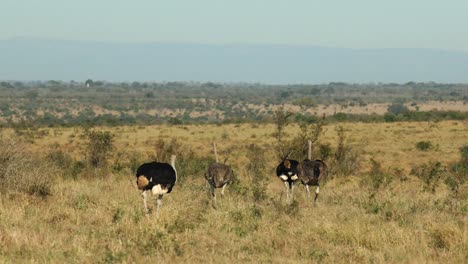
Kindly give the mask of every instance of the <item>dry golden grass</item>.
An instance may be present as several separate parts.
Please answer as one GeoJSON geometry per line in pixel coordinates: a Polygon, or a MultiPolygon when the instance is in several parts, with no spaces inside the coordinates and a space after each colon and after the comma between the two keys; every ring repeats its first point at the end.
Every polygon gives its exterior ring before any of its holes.
{"type": "MultiPolygon", "coordinates": [[[[154,152],[154,141],[161,137],[175,137],[200,156],[212,156],[209,142],[217,140],[221,160],[228,156],[240,182],[226,188],[226,197],[218,199],[218,210],[212,209],[203,175],[180,175],[186,178],[178,183],[171,194],[165,195],[159,220],[154,214],[145,217],[142,200],[136,186],[134,172],[127,170],[97,178],[57,179],[50,196],[41,198],[13,191],[0,194],[0,262],[94,262],[155,262],[221,263],[225,262],[274,263],[466,263],[468,259],[466,220],[468,191],[465,187],[458,198],[454,197],[442,182],[434,193],[422,192],[422,181],[408,174],[411,166],[437,160],[446,163],[457,161],[459,157],[458,147],[468,143],[468,123],[448,121],[438,123],[342,124],[346,129],[350,144],[362,153],[362,169],[345,178],[333,178],[323,186],[317,208],[306,200],[303,186],[296,187],[295,202],[286,205],[282,183],[273,175],[277,161],[273,151],[272,125],[206,125],[179,127],[159,126],[102,128],[115,134],[116,151],[140,153],[147,158],[154,152]],[[265,149],[268,179],[265,197],[254,202],[250,184],[252,176],[245,167],[249,160],[245,146],[256,142],[265,149]],[[388,186],[377,189],[370,186],[366,172],[370,168],[369,158],[379,161],[384,169],[391,168],[402,169],[408,180],[394,179],[388,186]],[[422,140],[431,141],[435,148],[425,152],[416,149],[415,143],[422,140]]],[[[77,158],[81,158],[84,139],[80,137],[81,129],[70,128],[52,131],[29,147],[32,152],[43,153],[54,143],[77,158]]],[[[328,125],[321,143],[336,144],[335,125],[328,125]]],[[[2,138],[12,137],[12,131],[5,130],[2,138]]],[[[150,204],[155,205],[154,196],[150,204]]]]}
{"type": "MultiPolygon", "coordinates": [[[[367,161],[372,157],[382,163],[383,167],[397,167],[409,172],[413,165],[435,160],[447,162],[456,160],[459,154],[457,149],[468,142],[468,121],[443,121],[441,122],[360,123],[333,124],[326,126],[321,143],[328,143],[335,147],[337,138],[336,126],[340,125],[344,126],[350,144],[362,152],[364,169],[368,168],[367,161]],[[430,140],[435,148],[427,152],[417,151],[416,142],[430,140]]],[[[274,139],[271,135],[274,131],[274,125],[265,124],[244,124],[240,125],[230,124],[221,126],[215,125],[162,126],[143,126],[101,127],[96,129],[107,130],[114,134],[116,149],[123,151],[134,151],[148,154],[154,152],[154,141],[160,138],[168,139],[175,138],[187,145],[196,153],[204,156],[211,155],[211,142],[215,140],[219,142],[221,155],[240,147],[255,143],[265,146],[270,152],[265,154],[270,160],[274,158],[274,139]]],[[[44,128],[48,131],[47,135],[36,141],[33,147],[35,151],[43,151],[53,144],[57,144],[75,157],[80,157],[85,139],[79,136],[84,132],[79,128],[60,128],[58,132],[53,129],[44,128]]],[[[298,131],[297,127],[292,126],[288,132],[292,136],[298,131]]],[[[13,136],[13,131],[6,129],[3,133],[6,137],[13,136]]],[[[232,156],[230,160],[235,162],[246,155],[232,156]]]]}

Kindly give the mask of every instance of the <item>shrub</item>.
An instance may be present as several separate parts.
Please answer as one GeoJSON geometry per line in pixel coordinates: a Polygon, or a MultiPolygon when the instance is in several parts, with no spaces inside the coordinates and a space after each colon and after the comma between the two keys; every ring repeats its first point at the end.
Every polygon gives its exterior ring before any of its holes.
{"type": "Polygon", "coordinates": [[[387,110],[389,114],[390,113],[396,115],[401,115],[409,112],[409,109],[404,105],[400,103],[394,103],[390,105],[389,105],[387,110]]]}
{"type": "Polygon", "coordinates": [[[284,131],[289,124],[291,120],[290,120],[293,115],[293,113],[285,110],[282,106],[281,108],[275,111],[273,118],[276,127],[275,131],[273,135],[276,140],[276,151],[279,158],[282,159],[286,157],[287,155],[291,153],[291,149],[288,148],[289,142],[285,138],[287,137],[287,133],[284,131]]]}
{"type": "Polygon", "coordinates": [[[120,208],[116,208],[114,211],[113,217],[112,218],[112,222],[114,223],[118,223],[123,218],[124,214],[124,210],[120,208]]]}
{"type": "Polygon", "coordinates": [[[60,174],[64,177],[70,177],[76,179],[79,173],[81,172],[85,165],[81,161],[77,161],[72,158],[71,155],[65,152],[59,148],[59,145],[52,145],[51,150],[47,153],[46,158],[49,162],[53,164],[60,170],[60,174]]]}
{"type": "Polygon", "coordinates": [[[168,123],[172,125],[182,125],[183,123],[183,121],[178,118],[174,117],[170,117],[172,118],[169,118],[168,123]]]}
{"type": "Polygon", "coordinates": [[[292,145],[292,149],[297,159],[302,160],[307,157],[308,151],[308,141],[310,140],[312,143],[312,148],[314,148],[316,144],[319,140],[321,136],[324,131],[325,122],[324,117],[320,119],[312,122],[300,122],[299,127],[300,127],[300,131],[292,141],[289,145],[292,145]]]}
{"type": "Polygon", "coordinates": [[[359,155],[357,151],[351,146],[347,142],[344,128],[341,126],[337,127],[338,138],[337,147],[330,165],[330,171],[332,175],[337,175],[346,176],[351,174],[356,171],[359,167],[359,155]]]}
{"type": "Polygon", "coordinates": [[[119,151],[114,155],[113,160],[112,169],[116,172],[120,172],[126,169],[128,169],[131,173],[136,172],[137,168],[143,163],[143,158],[141,153],[136,151],[119,151]]]}
{"type": "Polygon", "coordinates": [[[178,174],[178,181],[183,182],[187,176],[192,176],[192,177],[204,175],[206,169],[210,163],[214,162],[214,160],[209,158],[201,157],[196,155],[191,151],[188,153],[183,153],[177,158],[178,162],[176,162],[176,166],[178,174]]]}
{"type": "Polygon", "coordinates": [[[160,138],[154,144],[154,148],[155,152],[151,157],[154,161],[163,162],[169,162],[171,155],[177,155],[176,163],[176,167],[178,175],[178,181],[184,182],[183,181],[187,175],[203,175],[208,165],[214,161],[208,158],[197,156],[189,147],[185,146],[178,140],[174,138],[167,140],[160,138]]]}
{"type": "Polygon", "coordinates": [[[153,160],[161,162],[169,162],[170,160],[170,156],[172,155],[176,155],[180,160],[180,156],[185,152],[183,149],[182,143],[181,143],[175,138],[169,139],[171,140],[166,140],[162,138],[160,138],[154,142],[154,153],[151,157],[153,160]]]}
{"type": "Polygon", "coordinates": [[[330,144],[321,144],[319,145],[320,159],[324,160],[328,160],[328,159],[332,154],[332,146],[331,148],[330,144]]]}
{"type": "Polygon", "coordinates": [[[397,179],[401,182],[404,182],[408,180],[408,178],[406,174],[405,174],[403,169],[399,168],[393,168],[391,174],[393,178],[397,179]]]}
{"type": "Polygon", "coordinates": [[[461,157],[459,162],[452,165],[450,170],[444,182],[450,189],[457,197],[461,188],[466,182],[468,173],[468,144],[460,148],[460,153],[461,157]]]}
{"type": "Polygon", "coordinates": [[[384,116],[384,121],[387,122],[394,122],[398,121],[398,118],[396,117],[397,116],[391,113],[385,113],[384,116]]]}
{"type": "Polygon", "coordinates": [[[0,189],[2,192],[15,191],[25,192],[26,193],[43,197],[50,195],[52,191],[53,180],[57,173],[56,167],[46,161],[40,159],[28,151],[27,145],[22,142],[14,140],[7,140],[0,139],[0,189]]]}
{"type": "Polygon", "coordinates": [[[373,159],[370,160],[371,164],[371,169],[369,173],[369,183],[374,190],[378,190],[380,187],[384,187],[389,185],[390,184],[392,180],[392,176],[390,174],[386,173],[382,170],[381,165],[380,163],[373,159]]]}
{"type": "Polygon", "coordinates": [[[89,163],[92,167],[97,168],[105,165],[108,157],[113,149],[113,136],[110,132],[106,131],[86,131],[86,135],[88,139],[88,142],[86,148],[86,157],[89,163]]]}
{"type": "Polygon", "coordinates": [[[442,166],[441,162],[437,161],[438,162],[430,162],[421,166],[412,168],[411,174],[416,176],[421,179],[424,183],[423,191],[430,191],[434,193],[439,183],[440,179],[442,179],[446,172],[446,169],[442,166]]]}
{"type": "Polygon", "coordinates": [[[459,165],[466,170],[468,170],[468,145],[465,145],[460,148],[460,156],[461,154],[459,165]]]}
{"type": "Polygon", "coordinates": [[[268,177],[266,174],[267,169],[266,168],[267,163],[264,154],[265,150],[259,146],[255,144],[250,144],[248,148],[247,156],[249,157],[249,162],[247,165],[247,171],[250,176],[252,189],[251,189],[253,198],[255,202],[263,201],[268,197],[267,194],[268,177]]]}
{"type": "Polygon", "coordinates": [[[51,149],[49,152],[46,156],[46,158],[60,168],[63,169],[69,168],[72,162],[72,160],[71,156],[67,153],[60,149],[58,145],[53,145],[52,147],[51,145],[51,149]]]}
{"type": "Polygon", "coordinates": [[[433,146],[431,142],[429,141],[421,141],[416,143],[416,148],[419,150],[424,151],[428,151],[428,150],[433,148],[433,146]]]}

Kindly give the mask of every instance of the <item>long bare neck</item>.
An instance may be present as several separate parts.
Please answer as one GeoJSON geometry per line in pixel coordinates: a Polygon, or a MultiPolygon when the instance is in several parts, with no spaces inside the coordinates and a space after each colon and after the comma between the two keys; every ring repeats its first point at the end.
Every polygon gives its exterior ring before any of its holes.
{"type": "Polygon", "coordinates": [[[217,143],[213,142],[213,148],[215,156],[216,163],[219,163],[219,160],[217,152],[216,144],[217,143]]]}
{"type": "Polygon", "coordinates": [[[312,144],[311,140],[308,140],[308,159],[311,160],[312,152],[312,144]]]}

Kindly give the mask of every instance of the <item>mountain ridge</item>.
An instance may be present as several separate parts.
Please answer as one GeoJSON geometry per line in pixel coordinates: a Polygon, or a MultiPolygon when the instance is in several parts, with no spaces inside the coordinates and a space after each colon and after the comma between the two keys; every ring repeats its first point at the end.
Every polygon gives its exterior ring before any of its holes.
{"type": "Polygon", "coordinates": [[[468,82],[468,54],[460,51],[441,50],[437,49],[401,48],[363,49],[328,47],[311,45],[227,44],[173,43],[152,42],[148,43],[134,43],[23,38],[0,40],[0,80],[82,80],[87,78],[110,81],[202,81],[225,82],[255,82],[275,84],[345,82],[355,83],[378,82],[389,82],[402,83],[410,81],[422,82],[431,81],[445,83],[461,83],[468,82]]]}

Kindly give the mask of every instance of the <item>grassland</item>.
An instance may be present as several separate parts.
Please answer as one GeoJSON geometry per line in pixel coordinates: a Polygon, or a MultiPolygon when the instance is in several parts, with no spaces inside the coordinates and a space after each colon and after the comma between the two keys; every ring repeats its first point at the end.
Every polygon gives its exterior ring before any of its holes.
{"type": "MultiPolygon", "coordinates": [[[[423,164],[439,161],[447,167],[460,159],[459,147],[468,144],[468,123],[464,121],[445,121],[439,122],[371,123],[328,124],[319,144],[329,144],[334,148],[337,143],[336,126],[343,125],[347,136],[346,144],[359,154],[359,167],[349,176],[332,175],[322,188],[319,204],[315,207],[306,198],[302,187],[297,188],[294,202],[287,205],[282,183],[274,176],[274,169],[278,161],[274,150],[273,125],[244,124],[240,125],[140,126],[100,127],[94,129],[111,131],[115,136],[113,155],[109,159],[109,167],[95,174],[85,170],[73,177],[62,172],[54,173],[51,194],[43,197],[19,191],[3,190],[0,196],[0,262],[65,262],[142,263],[148,261],[156,262],[221,263],[225,262],[262,263],[464,263],[468,261],[467,233],[468,189],[465,184],[457,196],[440,180],[434,192],[423,191],[424,181],[409,173],[413,168],[423,164]],[[159,150],[157,140],[177,138],[178,150],[183,153],[184,168],[179,167],[180,181],[171,194],[165,196],[160,217],[153,215],[145,216],[140,195],[134,184],[134,172],[129,162],[133,157],[139,162],[150,160],[159,150]],[[203,166],[213,159],[210,144],[214,139],[218,143],[221,159],[228,157],[228,162],[234,168],[238,181],[227,188],[226,197],[220,199],[217,211],[211,207],[203,174],[203,166]],[[373,184],[371,159],[377,162],[387,178],[386,183],[377,187],[373,184]],[[419,150],[415,144],[421,141],[429,141],[433,147],[426,151],[419,150]],[[188,168],[187,161],[190,157],[197,161],[188,168]],[[126,164],[116,169],[112,164],[126,164]],[[262,163],[255,171],[255,162],[262,163]]],[[[86,141],[81,128],[42,128],[37,131],[20,135],[11,129],[1,131],[3,142],[21,137],[30,142],[23,146],[25,151],[40,159],[57,150],[65,152],[74,160],[84,160],[86,141]]],[[[299,130],[293,126],[287,131],[291,136],[299,130]]],[[[183,165],[179,159],[177,166],[183,165]]]]}

